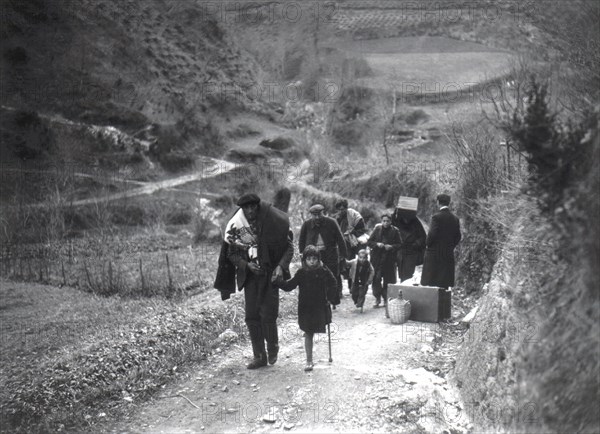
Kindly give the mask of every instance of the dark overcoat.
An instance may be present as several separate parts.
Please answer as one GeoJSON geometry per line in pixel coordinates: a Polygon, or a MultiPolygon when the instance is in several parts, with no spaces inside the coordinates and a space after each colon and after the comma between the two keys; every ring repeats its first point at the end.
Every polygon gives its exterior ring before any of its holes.
{"type": "Polygon", "coordinates": [[[427,236],[423,270],[421,278],[421,285],[446,288],[454,286],[455,280],[455,269],[454,250],[461,239],[460,223],[458,218],[447,208],[443,208],[437,213],[433,215],[429,232],[427,236]]]}
{"type": "Polygon", "coordinates": [[[279,285],[284,291],[290,291],[299,286],[298,307],[298,321],[300,329],[307,333],[324,333],[326,325],[331,322],[331,309],[329,304],[337,295],[337,280],[328,268],[321,266],[313,270],[302,268],[297,271],[293,278],[287,281],[280,282],[279,285]]]}
{"type": "Polygon", "coordinates": [[[397,257],[398,275],[401,281],[405,280],[413,276],[416,266],[422,264],[426,242],[426,234],[424,229],[416,214],[412,214],[405,213],[406,218],[402,220],[402,214],[397,209],[392,218],[392,224],[399,229],[401,240],[401,245],[397,253],[397,257]]]}
{"type": "Polygon", "coordinates": [[[393,226],[384,229],[382,225],[378,224],[373,231],[367,243],[371,251],[371,263],[375,271],[376,276],[380,275],[389,283],[396,283],[396,251],[400,248],[401,242],[400,235],[398,229],[393,226]],[[377,247],[377,243],[389,244],[393,247],[390,251],[383,248],[377,247]]]}
{"type": "MultiPolygon", "coordinates": [[[[288,215],[266,202],[261,201],[259,207],[257,218],[258,261],[267,276],[267,281],[270,287],[270,277],[277,264],[281,266],[285,276],[289,277],[289,265],[293,256],[293,246],[288,215]]],[[[219,266],[215,280],[214,287],[221,292],[221,298],[226,301],[235,290],[235,282],[239,291],[243,288],[247,277],[247,271],[248,255],[246,250],[228,244],[223,242],[219,259],[219,266]],[[233,272],[235,277],[232,279],[233,272]]]]}
{"type": "Polygon", "coordinates": [[[323,216],[318,225],[312,220],[305,221],[302,226],[299,237],[299,252],[301,255],[307,245],[317,245],[318,235],[321,235],[325,246],[325,250],[319,253],[324,264],[335,276],[339,276],[339,261],[346,256],[346,244],[339,226],[336,220],[327,216],[323,216]]]}

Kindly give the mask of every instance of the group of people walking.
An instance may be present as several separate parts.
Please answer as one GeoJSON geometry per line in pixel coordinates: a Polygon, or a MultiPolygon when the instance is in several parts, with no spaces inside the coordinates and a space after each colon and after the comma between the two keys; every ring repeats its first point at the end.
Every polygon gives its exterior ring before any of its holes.
{"type": "Polygon", "coordinates": [[[343,279],[346,279],[355,306],[362,312],[369,287],[371,284],[376,307],[387,306],[387,288],[389,284],[411,279],[417,265],[424,264],[421,285],[446,287],[454,286],[454,249],[461,238],[459,221],[449,210],[450,197],[444,194],[437,196],[440,211],[433,216],[428,236],[415,213],[397,209],[391,214],[384,214],[369,236],[365,222],[360,213],[349,207],[346,200],[337,201],[333,216],[326,215],[323,204],[314,204],[309,208],[310,218],[303,223],[299,233],[298,246],[302,259],[302,267],[291,277],[289,267],[294,251],[293,235],[287,214],[261,199],[255,194],[244,194],[237,202],[239,208],[227,224],[214,286],[220,291],[224,301],[237,289],[245,289],[246,319],[254,357],[247,367],[253,369],[276,363],[279,349],[276,319],[279,311],[279,288],[289,292],[299,286],[298,319],[300,329],[305,333],[306,371],[313,370],[312,350],[314,333],[324,333],[332,317],[332,311],[342,300],[343,279]]]}

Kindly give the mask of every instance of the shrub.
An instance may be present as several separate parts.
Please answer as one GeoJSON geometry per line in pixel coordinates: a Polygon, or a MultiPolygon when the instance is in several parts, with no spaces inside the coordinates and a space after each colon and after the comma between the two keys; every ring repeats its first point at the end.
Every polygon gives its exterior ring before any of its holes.
{"type": "Polygon", "coordinates": [[[410,125],[416,125],[422,123],[427,122],[430,118],[424,110],[418,109],[407,114],[404,119],[407,124],[410,125]]]}
{"type": "Polygon", "coordinates": [[[338,183],[339,193],[346,196],[358,198],[384,204],[385,208],[394,208],[400,196],[419,197],[419,214],[424,217],[429,217],[433,193],[433,186],[431,181],[424,172],[419,172],[414,173],[404,170],[387,169],[364,180],[356,181],[352,175],[348,180],[348,183],[338,183]]]}
{"type": "Polygon", "coordinates": [[[242,123],[242,124],[237,125],[234,129],[227,132],[227,136],[231,138],[244,138],[250,136],[255,136],[260,134],[260,132],[255,130],[250,126],[246,124],[242,123]]]}
{"type": "Polygon", "coordinates": [[[53,133],[42,118],[35,112],[31,111],[17,111],[13,113],[3,115],[2,124],[3,135],[2,146],[11,149],[15,156],[22,160],[32,160],[46,155],[54,149],[55,138],[53,133]]]}
{"type": "Polygon", "coordinates": [[[332,131],[332,135],[335,143],[348,149],[356,152],[360,155],[367,155],[368,131],[369,122],[356,120],[356,121],[346,122],[342,124],[337,124],[332,131]]]}
{"type": "Polygon", "coordinates": [[[336,107],[336,111],[340,121],[348,121],[356,119],[360,117],[362,118],[370,116],[375,108],[377,101],[377,96],[374,90],[367,88],[353,86],[343,90],[336,107]]]}
{"type": "Polygon", "coordinates": [[[159,157],[159,161],[162,167],[167,171],[176,173],[185,170],[192,168],[195,162],[193,156],[187,153],[181,152],[168,152],[170,153],[163,154],[159,157]]]}
{"type": "Polygon", "coordinates": [[[132,226],[143,226],[147,218],[146,212],[144,210],[141,206],[132,204],[121,207],[111,207],[111,216],[110,223],[117,225],[132,226]]]}
{"type": "Polygon", "coordinates": [[[454,137],[452,148],[455,154],[458,179],[455,195],[455,208],[462,222],[463,239],[459,245],[458,251],[459,257],[457,267],[457,286],[463,287],[467,293],[479,291],[489,280],[494,266],[499,257],[500,247],[506,234],[506,229],[503,225],[510,221],[503,219],[504,214],[494,214],[494,200],[499,200],[501,190],[507,186],[505,176],[498,166],[500,158],[499,138],[490,130],[480,126],[474,128],[463,126],[454,130],[454,137]]]}
{"type": "Polygon", "coordinates": [[[223,212],[212,207],[207,199],[202,198],[198,200],[194,209],[194,228],[193,243],[198,244],[203,241],[208,241],[220,237],[219,224],[218,218],[223,212]]]}
{"type": "Polygon", "coordinates": [[[296,145],[292,139],[283,137],[278,137],[273,139],[266,139],[260,142],[259,145],[270,149],[279,151],[289,149],[294,147],[296,145]]]}
{"type": "Polygon", "coordinates": [[[350,79],[368,77],[373,75],[373,71],[366,60],[361,58],[352,58],[350,59],[345,59],[342,66],[344,73],[348,75],[350,79]]]}
{"type": "Polygon", "coordinates": [[[204,150],[209,153],[214,152],[222,152],[225,147],[225,140],[221,132],[214,119],[215,118],[210,118],[203,127],[200,132],[201,139],[204,145],[204,150]]]}
{"type": "Polygon", "coordinates": [[[180,209],[178,210],[174,210],[168,213],[166,217],[166,223],[170,225],[184,225],[189,224],[192,220],[192,215],[189,210],[180,209]]]}
{"type": "Polygon", "coordinates": [[[558,205],[566,201],[565,193],[576,183],[583,179],[591,169],[592,153],[592,141],[584,140],[585,135],[597,120],[595,115],[588,114],[582,123],[564,123],[559,120],[556,114],[551,112],[548,103],[548,85],[539,83],[533,76],[528,90],[526,108],[515,112],[510,121],[503,124],[504,129],[516,143],[519,149],[526,152],[530,175],[530,186],[534,194],[539,197],[540,206],[544,212],[553,213],[558,205]]]}

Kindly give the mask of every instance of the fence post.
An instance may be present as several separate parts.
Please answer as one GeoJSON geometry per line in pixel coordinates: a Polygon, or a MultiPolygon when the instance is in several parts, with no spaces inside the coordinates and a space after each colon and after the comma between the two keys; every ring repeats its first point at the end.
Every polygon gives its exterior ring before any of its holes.
{"type": "Polygon", "coordinates": [[[169,257],[167,253],[166,255],[166,259],[168,275],[168,286],[169,290],[172,290],[173,285],[172,284],[172,279],[170,270],[169,257]]]}
{"type": "Polygon", "coordinates": [[[145,291],[145,282],[143,272],[142,259],[140,255],[139,262],[139,267],[141,279],[142,293],[146,292],[145,291]]]}
{"type": "Polygon", "coordinates": [[[87,266],[87,262],[88,261],[84,260],[84,268],[89,287],[91,291],[94,291],[91,281],[90,275],[87,266]]]}
{"type": "Polygon", "coordinates": [[[61,269],[63,281],[63,286],[65,286],[67,285],[66,281],[66,277],[65,272],[63,259],[61,257],[61,269]]]}
{"type": "Polygon", "coordinates": [[[113,292],[113,288],[112,269],[112,262],[113,261],[109,260],[109,266],[108,270],[109,278],[109,289],[111,293],[113,292]]]}

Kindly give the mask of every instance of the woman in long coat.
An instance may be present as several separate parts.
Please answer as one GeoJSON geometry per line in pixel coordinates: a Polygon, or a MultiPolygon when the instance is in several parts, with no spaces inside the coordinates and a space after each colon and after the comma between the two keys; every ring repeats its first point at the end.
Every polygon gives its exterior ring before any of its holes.
{"type": "Polygon", "coordinates": [[[401,240],[401,245],[397,253],[397,258],[398,276],[401,282],[411,278],[414,274],[416,266],[422,264],[425,246],[426,234],[424,229],[415,212],[401,209],[396,209],[392,217],[392,225],[399,229],[401,240]]]}

